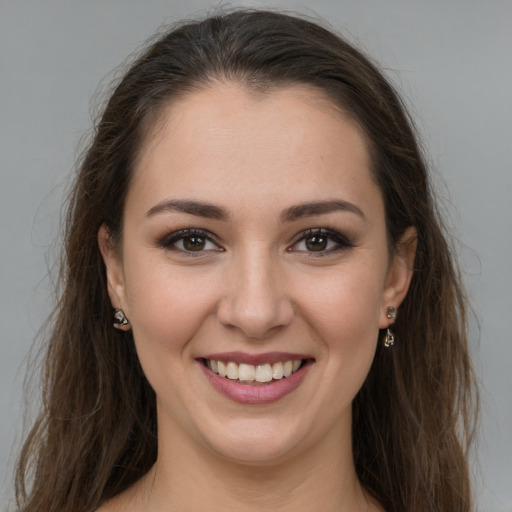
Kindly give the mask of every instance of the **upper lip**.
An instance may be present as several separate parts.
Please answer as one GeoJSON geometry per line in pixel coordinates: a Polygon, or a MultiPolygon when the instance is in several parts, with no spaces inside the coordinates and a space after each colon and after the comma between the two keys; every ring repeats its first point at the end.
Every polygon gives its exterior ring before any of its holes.
{"type": "Polygon", "coordinates": [[[271,352],[256,354],[251,354],[243,352],[225,352],[221,353],[214,353],[203,356],[204,359],[208,359],[216,361],[231,362],[254,365],[271,364],[278,362],[285,362],[291,360],[297,360],[312,359],[311,355],[286,352],[271,352]]]}

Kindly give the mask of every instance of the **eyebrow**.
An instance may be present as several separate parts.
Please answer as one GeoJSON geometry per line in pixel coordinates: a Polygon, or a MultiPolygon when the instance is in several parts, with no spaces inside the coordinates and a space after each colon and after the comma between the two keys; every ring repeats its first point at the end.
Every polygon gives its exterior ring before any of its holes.
{"type": "Polygon", "coordinates": [[[157,214],[167,212],[178,212],[208,218],[226,221],[229,216],[226,210],[212,204],[190,200],[170,200],[168,201],[164,201],[154,206],[146,212],[146,217],[151,217],[157,214]]]}
{"type": "MultiPolygon", "coordinates": [[[[280,216],[281,222],[291,222],[306,217],[314,216],[332,213],[338,211],[350,212],[360,216],[363,220],[367,219],[361,209],[354,204],[344,200],[333,200],[302,203],[288,208],[283,211],[280,216]]],[[[224,221],[228,220],[229,214],[226,210],[214,204],[191,200],[168,200],[157,204],[151,208],[146,212],[146,217],[151,217],[158,214],[168,212],[179,212],[201,217],[224,221]]]]}
{"type": "Polygon", "coordinates": [[[337,200],[332,200],[316,202],[308,202],[293,206],[283,211],[281,215],[281,222],[291,222],[306,217],[326,214],[338,211],[350,212],[360,216],[363,220],[367,220],[361,209],[354,204],[347,201],[336,199],[337,200]]]}

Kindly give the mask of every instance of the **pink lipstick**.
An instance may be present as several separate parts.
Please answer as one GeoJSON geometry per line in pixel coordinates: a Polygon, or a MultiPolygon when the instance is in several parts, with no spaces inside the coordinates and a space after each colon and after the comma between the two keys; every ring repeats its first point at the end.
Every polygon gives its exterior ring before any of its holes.
{"type": "Polygon", "coordinates": [[[210,383],[216,390],[229,399],[242,404],[264,404],[274,402],[286,396],[299,386],[314,363],[314,359],[310,355],[279,352],[260,354],[250,354],[239,352],[210,354],[197,360],[203,372],[210,383]],[[246,379],[247,372],[253,376],[246,379]],[[238,371],[240,367],[240,381],[238,377],[238,371]],[[256,378],[253,374],[256,367],[256,378]],[[242,369],[243,368],[244,377],[242,377],[242,369]],[[294,363],[292,371],[292,361],[294,363]]]}

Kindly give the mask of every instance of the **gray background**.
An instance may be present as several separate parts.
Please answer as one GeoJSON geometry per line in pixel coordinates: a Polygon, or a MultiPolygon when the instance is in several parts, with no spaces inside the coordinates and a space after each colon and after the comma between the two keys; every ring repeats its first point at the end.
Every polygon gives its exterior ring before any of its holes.
{"type": "MultiPolygon", "coordinates": [[[[512,301],[512,150],[512,1],[319,0],[315,2],[297,1],[251,2],[252,6],[267,5],[320,15],[381,62],[408,101],[425,140],[434,170],[443,177],[439,184],[459,247],[466,280],[480,324],[480,343],[474,321],[473,352],[482,387],[483,419],[478,445],[478,460],[473,470],[480,511],[512,511],[512,352],[511,333],[512,301]]],[[[101,80],[105,86],[116,67],[162,24],[203,12],[213,3],[205,1],[50,1],[0,0],[0,342],[0,508],[7,506],[11,487],[12,469],[23,425],[23,366],[29,347],[51,304],[51,285],[46,273],[58,251],[52,244],[58,234],[60,206],[67,176],[75,160],[78,142],[90,126],[92,99],[101,80]]]]}

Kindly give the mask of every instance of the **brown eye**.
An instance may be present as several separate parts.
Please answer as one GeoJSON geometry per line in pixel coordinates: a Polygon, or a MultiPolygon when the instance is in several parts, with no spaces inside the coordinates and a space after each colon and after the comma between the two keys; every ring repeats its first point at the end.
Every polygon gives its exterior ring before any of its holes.
{"type": "Polygon", "coordinates": [[[210,253],[213,251],[223,252],[223,248],[215,241],[215,237],[210,233],[203,230],[191,229],[186,229],[171,233],[158,241],[158,246],[159,246],[168,250],[190,255],[194,254],[199,256],[203,253],[210,253]]]}
{"type": "Polygon", "coordinates": [[[183,248],[188,251],[200,251],[205,249],[206,243],[206,239],[202,237],[198,236],[191,236],[189,237],[184,237],[182,240],[183,248]]]}
{"type": "Polygon", "coordinates": [[[355,246],[343,235],[339,232],[323,228],[313,229],[303,232],[299,235],[297,240],[292,246],[287,249],[290,252],[309,253],[310,255],[321,256],[332,254],[349,249],[355,246]]]}
{"type": "Polygon", "coordinates": [[[315,235],[305,239],[305,245],[308,251],[323,251],[327,249],[328,243],[328,237],[323,235],[315,235]]]}

